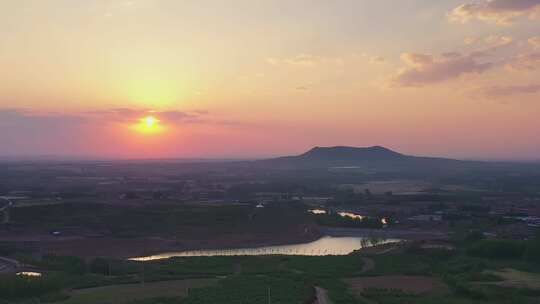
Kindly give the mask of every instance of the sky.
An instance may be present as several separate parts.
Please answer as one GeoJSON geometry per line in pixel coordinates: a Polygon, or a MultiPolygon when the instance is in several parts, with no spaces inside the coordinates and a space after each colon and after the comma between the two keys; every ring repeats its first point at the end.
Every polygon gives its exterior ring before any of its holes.
{"type": "Polygon", "coordinates": [[[298,154],[314,146],[383,146],[408,154],[473,159],[539,160],[540,152],[540,0],[191,0],[0,0],[0,156],[14,157],[53,156],[106,158],[235,158],[298,154]]]}

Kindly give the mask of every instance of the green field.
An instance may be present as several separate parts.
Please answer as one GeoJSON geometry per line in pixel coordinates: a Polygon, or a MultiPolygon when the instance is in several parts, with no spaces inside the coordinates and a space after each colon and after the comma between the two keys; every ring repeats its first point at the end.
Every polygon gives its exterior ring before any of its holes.
{"type": "Polygon", "coordinates": [[[201,287],[213,284],[218,280],[215,279],[193,279],[189,280],[167,281],[135,284],[117,285],[91,288],[75,290],[68,293],[70,298],[66,301],[58,302],[64,304],[97,304],[95,303],[105,304],[128,303],[137,300],[141,300],[153,298],[180,298],[188,295],[189,289],[201,287]]]}
{"type": "Polygon", "coordinates": [[[75,257],[46,256],[39,261],[24,260],[48,271],[42,278],[24,278],[12,276],[0,276],[0,303],[34,303],[83,304],[87,303],[166,304],[267,304],[270,297],[271,303],[288,304],[312,303],[316,289],[325,291],[333,304],[429,304],[433,303],[442,304],[537,304],[540,296],[540,266],[536,252],[539,239],[521,242],[493,240],[455,241],[455,249],[427,249],[415,243],[397,244],[395,250],[371,250],[367,253],[356,253],[345,256],[332,256],[314,257],[274,255],[270,256],[182,257],[144,262],[139,262],[101,258],[88,261],[75,257]]]}

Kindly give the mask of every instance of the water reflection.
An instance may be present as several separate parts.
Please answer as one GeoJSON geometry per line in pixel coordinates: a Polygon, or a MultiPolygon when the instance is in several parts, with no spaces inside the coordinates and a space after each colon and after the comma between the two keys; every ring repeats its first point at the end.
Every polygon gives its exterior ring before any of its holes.
{"type": "MultiPolygon", "coordinates": [[[[342,217],[346,217],[348,218],[361,220],[364,219],[364,216],[352,212],[346,211],[341,211],[336,213],[342,217]]],[[[309,209],[308,212],[315,215],[325,215],[329,213],[326,210],[322,209],[309,209]]]]}
{"type": "Polygon", "coordinates": [[[287,245],[250,248],[226,249],[196,250],[166,253],[143,257],[137,257],[129,260],[141,261],[145,261],[175,257],[217,256],[238,256],[271,255],[298,255],[313,256],[336,255],[346,255],[351,253],[356,250],[378,244],[396,242],[399,240],[391,239],[381,240],[362,237],[324,237],[320,239],[309,243],[287,245]]]}
{"type": "Polygon", "coordinates": [[[17,276],[32,277],[40,277],[43,275],[39,272],[25,271],[21,272],[16,273],[17,276]]]}
{"type": "Polygon", "coordinates": [[[339,212],[338,214],[342,217],[349,217],[347,218],[362,220],[364,217],[358,214],[357,214],[350,212],[339,212]]]}

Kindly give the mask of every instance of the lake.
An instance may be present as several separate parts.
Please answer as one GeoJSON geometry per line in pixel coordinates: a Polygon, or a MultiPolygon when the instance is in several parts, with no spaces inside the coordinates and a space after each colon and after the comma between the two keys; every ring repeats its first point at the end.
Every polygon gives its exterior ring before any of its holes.
{"type": "MultiPolygon", "coordinates": [[[[326,236],[312,242],[307,243],[284,245],[247,248],[225,249],[213,249],[193,250],[165,253],[142,257],[131,258],[130,260],[141,261],[145,261],[175,257],[219,256],[276,255],[296,255],[313,256],[336,255],[346,255],[351,253],[356,250],[367,247],[373,246],[371,239],[364,237],[334,237],[326,236]]],[[[377,244],[389,243],[400,241],[395,239],[388,239],[384,240],[378,239],[377,244]]]]}

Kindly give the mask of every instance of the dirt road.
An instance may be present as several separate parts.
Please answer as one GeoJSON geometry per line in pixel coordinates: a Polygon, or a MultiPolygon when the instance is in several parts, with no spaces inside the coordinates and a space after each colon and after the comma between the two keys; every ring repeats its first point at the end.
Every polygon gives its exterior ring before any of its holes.
{"type": "Polygon", "coordinates": [[[362,268],[360,272],[362,273],[366,273],[374,269],[375,267],[375,263],[373,259],[366,257],[361,257],[363,264],[362,268]]]}
{"type": "Polygon", "coordinates": [[[316,292],[316,298],[313,304],[331,304],[331,302],[329,299],[327,292],[327,290],[316,286],[315,288],[316,292]]]}
{"type": "Polygon", "coordinates": [[[19,262],[8,258],[0,257],[0,273],[11,273],[16,272],[16,271],[20,266],[19,262]]]}

